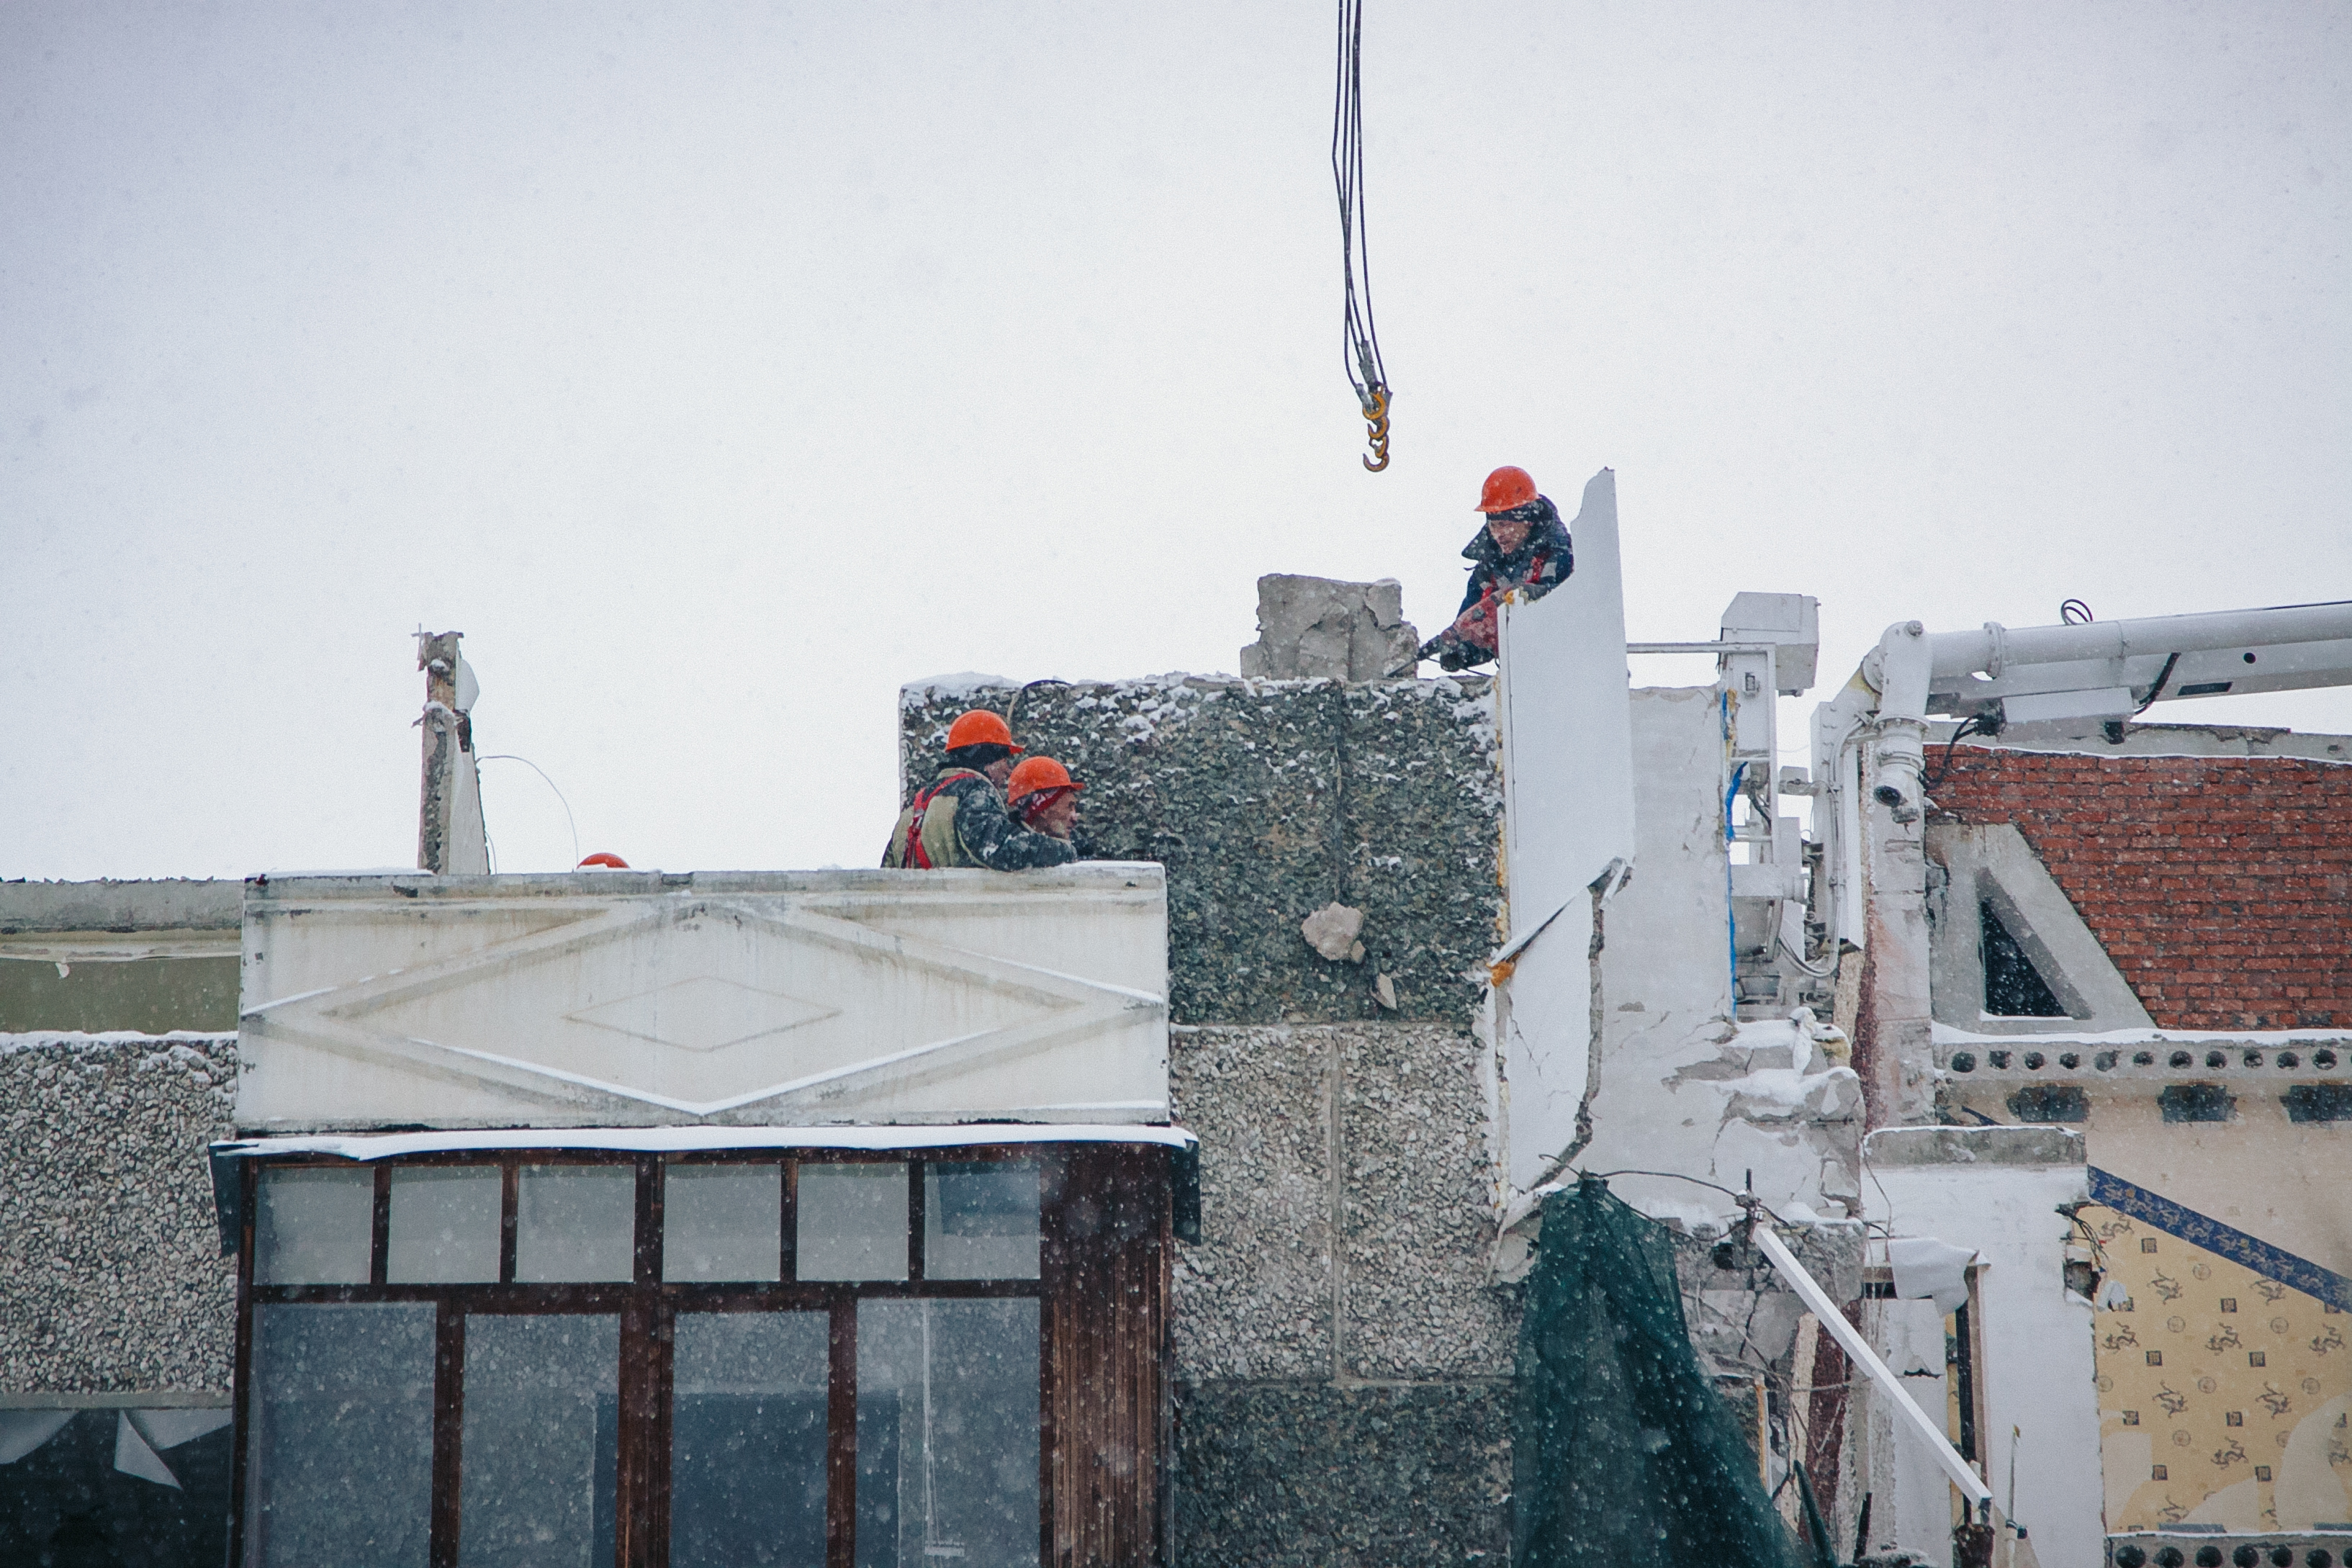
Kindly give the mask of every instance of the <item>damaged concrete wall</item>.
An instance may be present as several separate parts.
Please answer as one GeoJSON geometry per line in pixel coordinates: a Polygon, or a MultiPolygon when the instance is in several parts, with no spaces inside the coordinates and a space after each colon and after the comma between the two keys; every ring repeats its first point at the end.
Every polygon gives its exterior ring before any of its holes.
{"type": "MultiPolygon", "coordinates": [[[[1758,1196],[1783,1217],[1800,1223],[1859,1215],[1860,1087],[1834,1030],[1784,1021],[1733,1022],[1720,704],[1716,688],[1638,689],[1631,706],[1636,776],[1634,876],[1608,905],[1601,958],[1604,1027],[1601,1075],[1593,1103],[1594,1140],[1579,1163],[1583,1170],[1666,1170],[1738,1190],[1753,1172],[1758,1196]]],[[[1651,1216],[1718,1229],[1737,1210],[1727,1194],[1685,1181],[1625,1175],[1612,1188],[1651,1216]]]]}
{"type": "Polygon", "coordinates": [[[234,1261],[221,1257],[205,1145],[229,1122],[236,1058],[233,1034],[105,1035],[16,1034],[0,1037],[0,1122],[6,1151],[0,1163],[0,1392],[226,1392],[230,1384],[235,1294],[234,1261]]]}
{"type": "Polygon", "coordinates": [[[1096,858],[1161,861],[1168,869],[1171,1017],[1192,1023],[1310,1023],[1380,1017],[1465,1024],[1484,995],[1475,972],[1496,945],[1500,799],[1487,681],[1476,679],[1367,683],[1262,681],[1174,675],[1113,683],[1038,683],[1021,689],[969,680],[917,683],[901,693],[902,777],[920,783],[938,767],[948,723],[974,705],[1010,713],[1016,738],[1032,751],[1059,758],[1086,784],[1079,829],[1096,858]],[[1332,901],[1364,911],[1362,962],[1323,959],[1299,934],[1303,919],[1332,901]]]}

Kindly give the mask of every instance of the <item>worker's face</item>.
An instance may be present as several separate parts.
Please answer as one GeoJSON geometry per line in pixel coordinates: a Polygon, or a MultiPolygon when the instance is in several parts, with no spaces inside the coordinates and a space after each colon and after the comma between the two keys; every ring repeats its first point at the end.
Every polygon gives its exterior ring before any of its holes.
{"type": "Polygon", "coordinates": [[[1008,755],[988,764],[982,771],[985,776],[1000,789],[1004,787],[1015,764],[1015,757],[1008,755]]]}
{"type": "Polygon", "coordinates": [[[1064,792],[1050,804],[1035,813],[1030,820],[1033,830],[1064,840],[1073,837],[1077,813],[1077,795],[1076,792],[1064,792]]]}
{"type": "Polygon", "coordinates": [[[1508,521],[1498,515],[1488,517],[1486,524],[1487,530],[1500,551],[1507,555],[1515,552],[1525,543],[1533,525],[1528,521],[1508,521]]]}

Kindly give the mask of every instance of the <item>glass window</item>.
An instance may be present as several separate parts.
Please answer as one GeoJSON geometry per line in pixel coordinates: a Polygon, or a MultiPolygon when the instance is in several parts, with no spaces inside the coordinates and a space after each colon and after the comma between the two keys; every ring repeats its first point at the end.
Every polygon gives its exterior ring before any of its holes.
{"type": "Polygon", "coordinates": [[[277,1169],[261,1171],[257,1187],[255,1281],[267,1284],[367,1283],[371,1277],[374,1173],[363,1167],[353,1169],[277,1169]]]}
{"type": "Polygon", "coordinates": [[[782,1166],[777,1164],[737,1165],[678,1165],[667,1169],[664,1191],[664,1279],[667,1281],[775,1281],[781,1279],[782,1166]]]}
{"type": "Polygon", "coordinates": [[[614,1314],[507,1316],[477,1313],[466,1318],[458,1560],[463,1568],[590,1568],[614,1561],[620,1319],[614,1314]]]}
{"type": "Polygon", "coordinates": [[[501,1174],[497,1166],[396,1168],[390,1176],[387,1280],[392,1283],[496,1283],[499,1278],[501,1174]]]}
{"type": "Polygon", "coordinates": [[[670,1568],[821,1568],[825,1561],[828,1315],[820,1311],[681,1313],[674,1335],[670,1568]]]}
{"type": "Polygon", "coordinates": [[[803,1280],[902,1280],[908,1278],[908,1166],[902,1163],[802,1163],[797,1183],[797,1277],[803,1280]]]}
{"type": "Polygon", "coordinates": [[[368,1564],[372,1568],[424,1568],[429,1559],[436,1306],[428,1303],[262,1304],[254,1312],[245,1561],[257,1568],[314,1568],[322,1563],[368,1564]]]}
{"type": "Polygon", "coordinates": [[[520,1168],[518,1193],[516,1281],[520,1282],[626,1281],[634,1277],[635,1173],[632,1166],[525,1165],[520,1168]]]}
{"type": "Polygon", "coordinates": [[[1036,1279],[1040,1274],[1038,1167],[1032,1160],[986,1163],[928,1163],[925,1167],[925,1277],[933,1279],[1036,1279]]]}
{"type": "Polygon", "coordinates": [[[1039,1303],[1034,1299],[961,1300],[866,1299],[857,1302],[857,1489],[856,1560],[860,1568],[935,1568],[943,1558],[989,1565],[1037,1564],[1040,1546],[1039,1303]]]}

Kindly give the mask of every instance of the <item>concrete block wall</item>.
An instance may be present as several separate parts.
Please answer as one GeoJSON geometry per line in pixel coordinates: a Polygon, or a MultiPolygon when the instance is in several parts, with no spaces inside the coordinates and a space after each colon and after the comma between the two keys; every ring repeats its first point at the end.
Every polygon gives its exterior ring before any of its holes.
{"type": "MultiPolygon", "coordinates": [[[[1085,784],[1079,828],[1097,858],[1160,860],[1168,870],[1171,1016],[1183,1023],[1274,1023],[1385,1018],[1465,1024],[1483,995],[1474,971],[1496,944],[1501,800],[1488,683],[1481,679],[1347,684],[1174,675],[1129,682],[975,686],[968,681],[910,686],[901,696],[902,799],[939,767],[948,723],[974,705],[1011,713],[1016,738],[1033,752],[1057,757],[1085,784]],[[1363,910],[1363,961],[1324,960],[1299,937],[1301,920],[1333,900],[1363,910]],[[1375,982],[1385,973],[1398,1006],[1382,1005],[1375,982]]],[[[877,815],[877,861],[889,825],[877,815]]]]}
{"type": "Polygon", "coordinates": [[[1347,1025],[1181,1028],[1171,1056],[1179,1118],[1202,1138],[1202,1243],[1181,1249],[1177,1266],[1178,1469],[1177,1525],[1180,1562],[1206,1564],[1439,1564],[1508,1554],[1509,1411],[1519,1291],[1487,1282],[1492,1230],[1486,1187],[1486,1119],[1474,1037],[1444,1025],[1347,1025]]]}
{"type": "Polygon", "coordinates": [[[1177,1542],[1181,1563],[1420,1565],[1508,1557],[1510,1392],[1519,1289],[1488,1282],[1495,1208],[1487,1094],[1474,1018],[1484,999],[1480,966],[1498,941],[1501,796],[1485,679],[1343,683],[1173,676],[1131,682],[973,689],[967,683],[909,687],[902,704],[902,763],[911,788],[935,768],[947,723],[974,704],[1007,712],[1023,744],[1064,761],[1087,785],[1080,824],[1096,855],[1160,859],[1167,866],[1171,920],[1171,1088],[1178,1120],[1201,1136],[1203,1238],[1177,1259],[1177,1542]],[[1322,959],[1298,930],[1307,914],[1333,900],[1364,911],[1362,963],[1322,959]],[[1375,981],[1386,974],[1398,1005],[1383,1005],[1375,981]]]}
{"type": "Polygon", "coordinates": [[[235,1294],[233,1260],[222,1258],[205,1145],[229,1122],[236,1058],[235,1035],[183,1033],[161,1036],[43,1034],[0,1035],[0,1392],[226,1394],[230,1387],[235,1294]]]}

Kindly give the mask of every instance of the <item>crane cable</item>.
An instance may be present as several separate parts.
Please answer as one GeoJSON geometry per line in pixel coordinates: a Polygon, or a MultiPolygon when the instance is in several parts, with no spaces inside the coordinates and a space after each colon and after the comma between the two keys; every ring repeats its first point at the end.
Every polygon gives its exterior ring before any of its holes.
{"type": "Polygon", "coordinates": [[[1363,204],[1360,58],[1362,0],[1339,0],[1338,78],[1331,158],[1339,207],[1343,250],[1344,305],[1343,363],[1365,418],[1371,454],[1362,458],[1365,468],[1378,473],[1389,467],[1389,391],[1373,320],[1369,270],[1369,247],[1363,204]]]}

